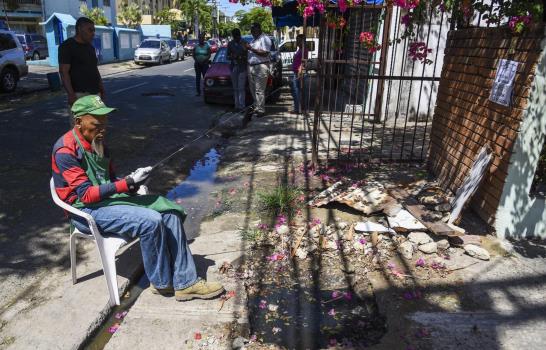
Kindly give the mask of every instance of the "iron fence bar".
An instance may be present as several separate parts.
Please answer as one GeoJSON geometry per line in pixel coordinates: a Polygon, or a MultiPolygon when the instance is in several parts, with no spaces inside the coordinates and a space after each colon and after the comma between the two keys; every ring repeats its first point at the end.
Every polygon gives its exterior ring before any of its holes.
{"type": "MultiPolygon", "coordinates": [[[[344,94],[342,90],[342,105],[341,114],[340,119],[341,117],[340,124],[338,142],[337,159],[341,158],[340,157],[341,149],[341,141],[343,126],[343,120],[345,109],[345,92],[344,94]]],[[[340,42],[343,42],[344,39],[348,41],[348,38],[343,38],[343,33],[340,29],[340,42]]],[[[345,54],[346,59],[344,65],[343,70],[344,72],[347,66],[347,55],[345,54]]],[[[344,14],[340,14],[343,18],[344,14]]],[[[352,82],[352,77],[351,79],[351,84],[352,82]]]]}
{"type": "MultiPolygon", "coordinates": [[[[421,98],[422,96],[423,85],[424,81],[421,80],[419,91],[415,121],[414,125],[414,129],[410,151],[409,157],[410,161],[413,157],[413,153],[415,144],[415,139],[417,135],[417,128],[419,116],[421,98]]],[[[426,47],[428,47],[430,40],[430,36],[432,25],[432,18],[434,14],[434,7],[431,6],[431,9],[429,18],[427,36],[426,43],[426,47]]],[[[426,66],[427,65],[423,64],[422,69],[421,77],[424,77],[426,66]]],[[[429,102],[432,97],[432,88],[431,90],[431,95],[429,98],[429,102]]],[[[438,46],[440,40],[438,40],[438,46]]],[[[436,50],[439,48],[437,46],[436,50]]],[[[409,106],[408,109],[409,111],[409,106]]]]}
{"type": "MultiPolygon", "coordinates": [[[[400,81],[398,89],[397,102],[396,104],[395,117],[393,128],[392,141],[390,156],[391,161],[392,160],[394,149],[394,144],[396,133],[396,127],[400,110],[401,93],[402,89],[402,81],[400,81]]],[[[406,60],[402,60],[402,64],[400,70],[400,74],[402,75],[406,66],[406,60]]],[[[405,38],[403,48],[403,53],[405,54],[406,52],[408,40],[409,39],[405,38]]]]}
{"type": "MultiPolygon", "coordinates": [[[[358,76],[363,79],[378,80],[387,80],[398,81],[396,80],[405,81],[415,80],[420,81],[422,80],[427,81],[440,81],[441,77],[426,77],[420,78],[422,77],[402,76],[396,76],[384,75],[384,76],[369,74],[363,74],[358,76]]],[[[342,74],[333,74],[332,76],[336,77],[347,78],[351,77],[355,77],[358,75],[342,74]]]]}
{"type": "MultiPolygon", "coordinates": [[[[337,74],[338,73],[340,68],[339,65],[334,65],[333,68],[336,73],[335,76],[336,77],[335,94],[334,105],[334,109],[337,109],[338,105],[338,98],[340,89],[339,88],[340,81],[339,80],[341,76],[337,74]]],[[[341,57],[338,50],[334,50],[334,52],[333,53],[335,57],[341,57]]],[[[342,35],[342,30],[339,30],[340,34],[340,41],[341,43],[342,35]]],[[[337,33],[337,29],[334,29],[334,33],[337,33]]],[[[332,113],[331,112],[330,117],[332,117],[332,113]]],[[[331,124],[331,119],[330,121],[330,126],[331,124]]]]}
{"type": "MultiPolygon", "coordinates": [[[[382,39],[382,48],[379,61],[380,63],[378,75],[384,75],[386,70],[386,63],[388,52],[388,46],[390,34],[391,21],[392,7],[391,3],[386,9],[382,9],[377,21],[379,21],[385,11],[385,16],[383,20],[382,39]]],[[[371,122],[370,144],[369,146],[370,150],[373,150],[373,146],[375,133],[375,123],[380,121],[380,115],[382,107],[383,95],[383,90],[384,80],[377,80],[377,86],[374,110],[373,116],[375,116],[371,122]]],[[[364,114],[365,103],[363,108],[362,125],[360,147],[362,150],[362,140],[363,140],[365,120],[364,115],[371,115],[371,100],[374,89],[374,84],[377,79],[368,79],[367,82],[371,81],[371,89],[369,90],[370,98],[370,103],[368,109],[368,113],[364,114]]],[[[371,75],[373,68],[371,65],[368,70],[369,74],[371,75]]],[[[366,92],[365,98],[365,102],[368,103],[368,92],[366,92]]]]}
{"type": "MultiPolygon", "coordinates": [[[[318,147],[319,119],[321,111],[320,100],[321,102],[320,90],[321,92],[320,86],[322,79],[323,75],[321,57],[319,54],[318,63],[319,72],[317,79],[317,85],[319,93],[316,97],[315,100],[314,119],[313,123],[312,144],[312,164],[314,165],[318,164],[318,147]]],[[[324,31],[320,29],[319,40],[319,52],[322,52],[324,49],[324,31]]],[[[325,19],[321,18],[320,28],[323,28],[325,25],[325,19]]]]}
{"type": "MultiPolygon", "coordinates": [[[[429,99],[427,110],[427,117],[425,123],[424,131],[424,135],[421,149],[421,153],[420,157],[423,158],[423,154],[425,149],[425,146],[427,131],[428,124],[430,117],[431,99],[429,99]]],[[[438,43],[434,61],[433,74],[437,73],[436,72],[438,58],[439,52],[438,47],[439,49],[439,41],[438,43]]],[[[445,13],[442,13],[441,17],[439,34],[439,38],[441,38],[444,17],[445,13]]],[[[427,145],[427,150],[430,149],[430,139],[429,137],[428,147],[427,145]]],[[[431,85],[431,89],[432,91],[432,87],[431,85]]]]}
{"type": "MultiPolygon", "coordinates": [[[[380,160],[384,159],[383,158],[383,150],[385,134],[386,124],[387,120],[389,116],[389,108],[390,100],[392,85],[393,80],[389,80],[387,91],[387,98],[385,106],[385,113],[382,127],[382,131],[380,147],[380,160]]],[[[391,49],[391,57],[390,76],[392,76],[394,72],[394,65],[396,53],[396,49],[398,46],[398,41],[394,41],[394,46],[389,46],[391,49]]],[[[389,27],[394,22],[395,27],[394,38],[396,39],[398,35],[400,27],[400,8],[397,6],[395,20],[396,21],[389,23],[389,27]]],[[[372,147],[369,151],[372,152],[372,147]]],[[[370,157],[371,159],[371,152],[370,157]]]]}
{"type": "MultiPolygon", "coordinates": [[[[349,141],[347,157],[349,160],[351,157],[351,153],[353,134],[356,105],[358,101],[359,96],[358,92],[359,92],[360,83],[359,74],[357,74],[356,79],[355,101],[352,105],[352,112],[350,129],[349,134],[349,141]]],[[[358,38],[352,37],[349,39],[353,41],[353,56],[354,54],[354,50],[358,49],[358,60],[359,62],[362,54],[362,44],[360,43],[358,38]]],[[[355,37],[360,32],[362,32],[363,25],[366,18],[366,14],[363,8],[359,12],[359,20],[356,21],[359,22],[359,30],[355,32],[355,37]]],[[[360,71],[361,66],[359,63],[357,66],[357,73],[361,72],[360,71]]],[[[352,93],[353,88],[350,88],[350,93],[352,93]]],[[[351,25],[350,20],[348,25],[351,25]]],[[[352,83],[352,77],[351,80],[352,83]]]]}
{"type": "MultiPolygon", "coordinates": [[[[328,111],[330,111],[329,119],[328,132],[329,133],[330,133],[332,121],[332,108],[331,110],[332,91],[331,87],[333,82],[333,78],[332,80],[334,66],[332,64],[328,64],[329,74],[328,73],[329,78],[328,82],[329,86],[328,99],[328,111]]],[[[332,39],[332,35],[335,39],[335,30],[333,31],[326,29],[328,33],[329,44],[330,43],[332,39]]],[[[330,137],[328,137],[327,148],[327,153],[326,158],[329,159],[330,141],[330,137]]],[[[334,109],[335,107],[335,99],[334,101],[334,109]]],[[[326,55],[326,52],[324,52],[323,55],[326,55]]]]}

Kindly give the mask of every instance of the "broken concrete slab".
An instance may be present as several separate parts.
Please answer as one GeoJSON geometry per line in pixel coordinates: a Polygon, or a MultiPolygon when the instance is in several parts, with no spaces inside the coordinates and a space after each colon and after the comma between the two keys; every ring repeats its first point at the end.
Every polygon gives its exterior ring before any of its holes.
{"type": "Polygon", "coordinates": [[[403,232],[401,233],[412,231],[416,231],[420,230],[421,231],[426,230],[426,227],[410,213],[407,210],[403,209],[398,212],[396,216],[393,217],[389,216],[387,218],[389,226],[397,232],[403,232]]]}
{"type": "Polygon", "coordinates": [[[395,233],[395,231],[383,225],[369,221],[364,221],[366,222],[359,222],[355,225],[354,229],[358,232],[369,233],[373,232],[382,233],[395,233]]]}
{"type": "Polygon", "coordinates": [[[339,181],[322,192],[309,202],[308,205],[318,207],[333,202],[339,202],[359,211],[367,215],[378,212],[384,212],[392,216],[396,215],[402,208],[400,204],[391,196],[387,192],[384,186],[380,183],[375,181],[371,181],[360,187],[354,184],[339,181]]]}

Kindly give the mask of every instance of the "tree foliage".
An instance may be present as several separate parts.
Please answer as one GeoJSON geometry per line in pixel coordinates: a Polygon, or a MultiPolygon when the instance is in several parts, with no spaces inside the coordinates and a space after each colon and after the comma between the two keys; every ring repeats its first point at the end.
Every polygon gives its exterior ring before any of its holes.
{"type": "Polygon", "coordinates": [[[142,13],[140,8],[135,2],[130,4],[123,4],[120,11],[118,15],[118,21],[124,25],[130,28],[136,28],[142,21],[142,13]]]}
{"type": "Polygon", "coordinates": [[[220,37],[227,37],[231,36],[231,31],[234,29],[239,27],[237,23],[233,22],[227,22],[225,23],[219,23],[219,33],[220,37]]]}
{"type": "Polygon", "coordinates": [[[90,9],[85,5],[80,6],[80,11],[81,15],[86,17],[92,20],[95,24],[95,25],[99,25],[104,26],[109,24],[107,17],[106,17],[103,9],[99,8],[94,8],[90,9]]]}
{"type": "Polygon", "coordinates": [[[247,12],[242,11],[238,11],[234,14],[238,21],[239,27],[244,34],[250,33],[250,28],[253,23],[260,23],[264,33],[272,33],[275,29],[270,9],[260,7],[256,7],[247,12]]]}
{"type": "Polygon", "coordinates": [[[206,0],[187,0],[180,3],[180,9],[185,17],[189,20],[188,26],[194,31],[194,25],[197,18],[200,27],[200,31],[210,32],[212,25],[212,7],[208,5],[206,0]]]}

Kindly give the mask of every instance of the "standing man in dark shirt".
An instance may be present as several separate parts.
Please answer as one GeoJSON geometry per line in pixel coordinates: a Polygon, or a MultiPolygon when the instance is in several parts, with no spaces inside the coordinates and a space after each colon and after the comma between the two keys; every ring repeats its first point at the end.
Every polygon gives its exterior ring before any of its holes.
{"type": "Polygon", "coordinates": [[[233,88],[235,110],[243,110],[246,105],[246,91],[247,69],[247,51],[243,46],[241,40],[242,40],[240,29],[236,28],[232,30],[233,41],[232,39],[228,44],[227,51],[227,56],[231,62],[230,66],[231,70],[231,77],[233,88]]]}
{"type": "MultiPolygon", "coordinates": [[[[95,50],[92,44],[95,34],[95,26],[93,21],[85,17],[80,17],[76,22],[76,35],[66,40],[60,45],[58,54],[60,67],[60,73],[63,84],[68,95],[68,101],[69,109],[77,99],[83,96],[92,94],[99,95],[104,99],[104,89],[101,77],[97,66],[98,62],[95,50]]],[[[70,114],[71,120],[73,119],[70,114]]]]}

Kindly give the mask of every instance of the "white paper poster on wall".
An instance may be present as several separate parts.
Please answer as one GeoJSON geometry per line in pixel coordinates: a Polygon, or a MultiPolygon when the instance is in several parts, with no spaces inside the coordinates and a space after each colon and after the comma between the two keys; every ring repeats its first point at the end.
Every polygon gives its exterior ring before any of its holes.
{"type": "Polygon", "coordinates": [[[130,48],[129,34],[123,33],[121,33],[120,36],[120,46],[123,50],[124,49],[130,48]]]}
{"type": "Polygon", "coordinates": [[[491,101],[504,106],[510,106],[512,101],[512,96],[514,84],[514,80],[519,62],[501,59],[498,65],[495,80],[491,91],[490,98],[491,101]]]}
{"type": "Polygon", "coordinates": [[[102,49],[111,49],[112,47],[112,40],[111,33],[105,32],[103,33],[102,34],[102,49]]]}

